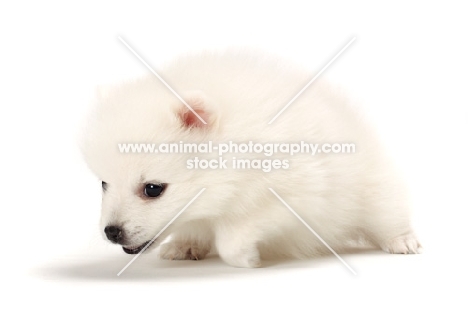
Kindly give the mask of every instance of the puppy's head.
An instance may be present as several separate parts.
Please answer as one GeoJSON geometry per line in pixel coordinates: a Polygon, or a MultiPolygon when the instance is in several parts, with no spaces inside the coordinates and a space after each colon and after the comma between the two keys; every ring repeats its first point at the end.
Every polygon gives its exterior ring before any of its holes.
{"type": "MultiPolygon", "coordinates": [[[[212,109],[204,95],[199,92],[189,92],[183,95],[183,99],[203,120],[201,120],[175,96],[169,92],[154,79],[149,78],[117,86],[98,96],[85,128],[82,149],[87,164],[102,182],[103,197],[102,202],[101,231],[105,239],[123,246],[124,251],[128,253],[137,253],[202,189],[215,181],[206,173],[202,174],[186,168],[186,161],[194,156],[189,154],[142,152],[122,152],[122,144],[147,144],[176,143],[181,141],[196,143],[211,139],[212,135],[218,130],[217,115],[212,109]]],[[[178,225],[190,220],[206,216],[201,208],[203,200],[196,200],[177,221],[178,225]]],[[[158,240],[161,241],[172,230],[168,229],[158,240]]]]}

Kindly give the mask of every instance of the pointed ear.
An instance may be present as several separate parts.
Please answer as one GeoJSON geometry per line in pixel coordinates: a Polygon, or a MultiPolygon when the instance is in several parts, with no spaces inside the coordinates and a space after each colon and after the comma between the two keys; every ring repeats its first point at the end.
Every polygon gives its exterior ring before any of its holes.
{"type": "Polygon", "coordinates": [[[192,92],[183,96],[185,103],[181,103],[178,112],[177,110],[177,115],[183,127],[187,129],[194,128],[207,129],[212,128],[215,126],[217,118],[215,113],[212,111],[207,99],[205,95],[201,92],[197,91],[198,92],[192,92]],[[187,104],[188,106],[184,105],[187,104]]]}

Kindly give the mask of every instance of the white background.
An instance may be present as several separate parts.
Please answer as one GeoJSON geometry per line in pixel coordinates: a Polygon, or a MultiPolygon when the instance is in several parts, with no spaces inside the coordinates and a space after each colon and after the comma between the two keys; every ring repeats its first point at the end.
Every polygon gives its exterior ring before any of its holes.
{"type": "Polygon", "coordinates": [[[305,2],[286,1],[282,3],[236,1],[231,3],[158,1],[147,3],[100,2],[71,4],[31,2],[0,5],[0,49],[1,235],[1,263],[2,305],[26,306],[50,310],[91,309],[115,310],[145,307],[152,309],[235,309],[258,310],[299,308],[309,310],[348,308],[373,309],[413,309],[419,306],[459,310],[466,308],[466,244],[468,99],[467,92],[468,53],[466,9],[461,2],[445,1],[438,5],[426,2],[393,1],[386,5],[369,2],[305,2]],[[152,254],[140,257],[120,278],[115,275],[130,259],[121,249],[103,241],[98,231],[101,184],[87,169],[77,148],[77,137],[95,86],[141,75],[149,71],[117,40],[121,35],[155,68],[179,54],[194,50],[240,46],[258,47],[301,64],[312,72],[320,70],[354,35],[357,40],[322,76],[338,83],[361,101],[363,111],[369,116],[407,177],[412,190],[415,227],[425,248],[424,254],[415,256],[390,255],[377,251],[342,256],[359,274],[353,277],[334,256],[307,261],[279,263],[255,270],[231,268],[215,258],[199,262],[161,262],[152,254]]]}

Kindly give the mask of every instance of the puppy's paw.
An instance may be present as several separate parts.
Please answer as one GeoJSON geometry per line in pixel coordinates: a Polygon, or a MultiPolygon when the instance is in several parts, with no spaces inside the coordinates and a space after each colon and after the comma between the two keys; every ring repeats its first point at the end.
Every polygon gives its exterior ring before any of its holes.
{"type": "Polygon", "coordinates": [[[243,250],[231,252],[226,252],[220,253],[220,257],[227,263],[232,266],[236,267],[247,268],[257,268],[261,267],[261,261],[259,253],[257,249],[243,249],[243,250]]]}
{"type": "Polygon", "coordinates": [[[204,259],[209,252],[209,249],[199,247],[195,244],[179,242],[171,242],[173,241],[160,245],[160,258],[168,260],[200,260],[204,259]]]}
{"type": "Polygon", "coordinates": [[[422,252],[422,248],[416,237],[412,234],[406,234],[408,235],[403,235],[392,239],[386,242],[382,243],[381,248],[385,251],[389,253],[396,254],[418,254],[422,252]]]}

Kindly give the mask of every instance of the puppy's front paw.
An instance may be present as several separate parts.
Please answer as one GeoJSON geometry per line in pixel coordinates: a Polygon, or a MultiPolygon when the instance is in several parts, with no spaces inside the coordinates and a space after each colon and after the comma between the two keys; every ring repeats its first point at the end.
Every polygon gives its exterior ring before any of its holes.
{"type": "Polygon", "coordinates": [[[421,252],[421,246],[416,237],[412,234],[406,234],[408,235],[403,235],[392,239],[382,244],[381,246],[383,250],[389,253],[396,254],[417,254],[421,252]]]}
{"type": "Polygon", "coordinates": [[[261,267],[261,261],[259,251],[255,248],[243,248],[238,250],[220,250],[219,254],[222,259],[231,266],[245,268],[257,268],[261,267]]]}
{"type": "Polygon", "coordinates": [[[175,242],[171,241],[160,246],[160,258],[168,260],[200,260],[204,259],[209,252],[209,249],[199,247],[196,244],[180,242],[175,242]]]}

